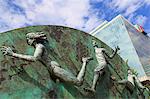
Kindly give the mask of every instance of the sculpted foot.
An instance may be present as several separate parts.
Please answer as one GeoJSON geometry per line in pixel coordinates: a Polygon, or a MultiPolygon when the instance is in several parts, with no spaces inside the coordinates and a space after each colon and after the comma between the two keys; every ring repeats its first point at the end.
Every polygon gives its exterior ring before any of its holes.
{"type": "Polygon", "coordinates": [[[111,80],[116,81],[116,77],[115,77],[111,75],[111,77],[110,75],[111,80]]]}
{"type": "Polygon", "coordinates": [[[93,88],[84,88],[85,91],[93,93],[96,93],[96,90],[93,88]]]}

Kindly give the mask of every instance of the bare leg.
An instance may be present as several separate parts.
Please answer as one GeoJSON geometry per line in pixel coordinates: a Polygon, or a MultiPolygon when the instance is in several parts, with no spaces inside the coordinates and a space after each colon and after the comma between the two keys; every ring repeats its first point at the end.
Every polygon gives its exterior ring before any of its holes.
{"type": "Polygon", "coordinates": [[[86,65],[89,59],[91,59],[91,57],[84,57],[86,58],[82,58],[82,62],[83,62],[81,69],[78,75],[77,74],[77,79],[81,82],[82,82],[85,75],[86,65]]]}
{"type": "Polygon", "coordinates": [[[95,73],[92,86],[91,89],[95,92],[96,85],[99,77],[100,76],[99,73],[95,73]]]}
{"type": "Polygon", "coordinates": [[[60,67],[58,63],[54,61],[51,62],[51,67],[53,68],[53,72],[55,76],[59,78],[60,80],[70,83],[74,84],[78,86],[80,86],[82,84],[83,78],[85,75],[85,73],[86,65],[89,59],[92,59],[89,57],[85,58],[82,58],[83,62],[82,68],[81,69],[77,77],[76,77],[71,73],[67,71],[60,67]]]}
{"type": "Polygon", "coordinates": [[[129,81],[125,79],[124,79],[117,82],[120,84],[125,84],[129,81]]]}
{"type": "Polygon", "coordinates": [[[104,69],[107,64],[102,65],[104,66],[99,66],[95,68],[94,72],[94,76],[92,84],[93,85],[89,88],[85,88],[86,91],[89,91],[95,93],[96,92],[96,88],[97,82],[100,76],[104,73],[104,69]]]}
{"type": "Polygon", "coordinates": [[[134,84],[131,84],[133,83],[125,79],[122,80],[118,81],[117,82],[117,83],[123,85],[132,93],[134,88],[134,84]]]}
{"type": "Polygon", "coordinates": [[[135,79],[137,83],[137,86],[141,89],[143,89],[143,92],[145,88],[148,92],[149,90],[149,89],[141,84],[140,80],[136,77],[135,79]]]}
{"type": "Polygon", "coordinates": [[[96,92],[96,88],[97,82],[99,78],[103,73],[103,71],[98,71],[100,72],[96,71],[95,72],[92,84],[91,88],[85,88],[86,91],[89,91],[95,93],[96,92]]]}

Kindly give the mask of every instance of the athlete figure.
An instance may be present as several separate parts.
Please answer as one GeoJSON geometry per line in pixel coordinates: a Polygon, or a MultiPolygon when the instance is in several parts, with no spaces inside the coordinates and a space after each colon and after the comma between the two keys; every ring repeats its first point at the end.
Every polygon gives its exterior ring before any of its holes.
{"type": "Polygon", "coordinates": [[[95,50],[96,58],[98,63],[97,66],[94,71],[94,77],[93,82],[91,88],[85,88],[85,90],[95,92],[96,91],[95,88],[96,90],[96,85],[99,77],[104,73],[104,70],[108,64],[107,59],[106,61],[106,56],[111,59],[116,55],[118,50],[120,50],[118,46],[116,47],[114,53],[113,51],[112,55],[108,55],[108,53],[107,53],[105,48],[102,48],[98,47],[97,43],[95,43],[97,42],[93,40],[93,46],[95,50]]]}
{"type": "Polygon", "coordinates": [[[1,51],[2,51],[4,55],[8,55],[14,57],[22,59],[29,61],[34,61],[32,62],[38,61],[42,62],[42,63],[50,68],[52,74],[56,77],[62,81],[70,83],[78,86],[82,85],[83,79],[85,75],[86,68],[87,62],[92,58],[90,57],[83,57],[82,60],[83,63],[81,69],[79,73],[76,77],[69,72],[60,67],[60,65],[55,61],[51,61],[51,60],[48,56],[48,50],[44,44],[45,44],[46,41],[47,43],[47,38],[45,34],[41,32],[36,32],[38,33],[28,33],[26,36],[28,46],[29,45],[33,46],[35,49],[34,55],[33,56],[29,55],[18,54],[18,53],[13,52],[11,48],[10,47],[2,46],[1,51]]]}
{"type": "Polygon", "coordinates": [[[132,92],[135,85],[135,81],[137,86],[137,87],[144,90],[145,88],[148,92],[149,90],[149,89],[142,85],[140,81],[136,75],[134,74],[133,73],[131,69],[128,69],[128,72],[127,79],[123,79],[123,80],[117,82],[120,84],[126,85],[132,92]]]}

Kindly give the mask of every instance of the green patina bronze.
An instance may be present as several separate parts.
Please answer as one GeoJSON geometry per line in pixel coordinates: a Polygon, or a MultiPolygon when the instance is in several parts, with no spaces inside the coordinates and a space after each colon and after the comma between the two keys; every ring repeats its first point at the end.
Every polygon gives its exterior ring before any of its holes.
{"type": "MultiPolygon", "coordinates": [[[[105,74],[99,79],[96,90],[96,93],[94,94],[85,91],[84,88],[91,86],[93,78],[94,73],[94,69],[97,63],[93,46],[92,45],[92,40],[95,39],[101,47],[105,48],[111,53],[113,50],[104,43],[88,34],[81,31],[66,27],[58,26],[33,26],[29,27],[17,29],[0,34],[0,46],[9,46],[18,53],[33,55],[34,48],[26,44],[26,34],[30,32],[43,32],[47,35],[48,41],[47,48],[48,46],[50,51],[49,56],[52,60],[56,61],[66,70],[70,71],[73,75],[77,75],[81,67],[82,63],[81,58],[85,56],[92,56],[93,60],[88,63],[85,78],[82,86],[78,87],[64,82],[58,82],[53,76],[48,73],[48,68],[39,62],[30,62],[22,60],[8,56],[4,56],[0,52],[0,61],[1,73],[5,79],[1,80],[0,89],[0,99],[58,99],[71,99],[94,98],[99,99],[99,98],[103,99],[120,98],[138,98],[142,97],[139,93],[138,89],[135,87],[132,94],[128,89],[123,86],[118,84],[110,78],[111,76],[116,77],[117,80],[125,79],[127,75],[127,71],[128,67],[124,61],[117,54],[113,59],[109,60],[108,68],[106,68],[105,74]]],[[[144,91],[143,95],[144,96],[148,95],[148,93],[144,91]]]]}

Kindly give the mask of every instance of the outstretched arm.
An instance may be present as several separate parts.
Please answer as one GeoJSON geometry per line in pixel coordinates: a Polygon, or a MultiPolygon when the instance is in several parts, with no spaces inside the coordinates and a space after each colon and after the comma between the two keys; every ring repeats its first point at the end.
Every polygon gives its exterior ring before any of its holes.
{"type": "Polygon", "coordinates": [[[138,87],[142,89],[147,89],[145,90],[149,91],[149,89],[142,85],[142,84],[136,75],[135,77],[134,75],[134,79],[136,82],[138,87]]]}
{"type": "Polygon", "coordinates": [[[22,59],[29,61],[37,61],[39,58],[40,60],[43,52],[43,45],[41,45],[39,44],[36,48],[33,56],[29,55],[18,54],[18,53],[13,52],[11,48],[9,47],[4,46],[1,48],[1,52],[2,51],[4,55],[8,55],[14,57],[22,59]]]}
{"type": "Polygon", "coordinates": [[[105,55],[109,58],[111,59],[117,54],[118,50],[119,50],[121,49],[117,46],[115,49],[115,51],[112,51],[114,52],[110,55],[108,54],[106,50],[104,50],[105,55]]]}

